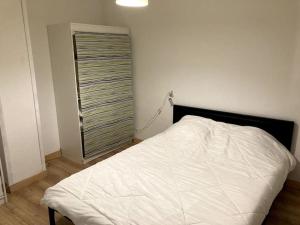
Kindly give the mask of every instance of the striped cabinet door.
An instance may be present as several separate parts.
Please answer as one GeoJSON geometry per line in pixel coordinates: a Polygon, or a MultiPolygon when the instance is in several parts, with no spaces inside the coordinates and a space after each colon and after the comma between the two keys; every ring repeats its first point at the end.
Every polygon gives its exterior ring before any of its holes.
{"type": "Polygon", "coordinates": [[[83,32],[76,32],[74,35],[74,45],[77,75],[78,93],[81,119],[82,145],[84,158],[88,158],[98,154],[108,152],[131,142],[133,137],[134,129],[134,118],[133,111],[134,107],[133,98],[133,92],[132,59],[130,36],[123,34],[91,33],[83,32]]]}

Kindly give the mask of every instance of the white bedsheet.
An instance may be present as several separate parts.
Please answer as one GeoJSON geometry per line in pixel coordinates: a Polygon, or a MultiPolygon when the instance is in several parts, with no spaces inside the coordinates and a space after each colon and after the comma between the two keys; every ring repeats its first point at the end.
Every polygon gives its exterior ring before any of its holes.
{"type": "Polygon", "coordinates": [[[283,146],[270,135],[258,128],[237,126],[217,122],[199,117],[187,116],[164,132],[104,161],[73,175],[47,190],[42,202],[71,219],[77,225],[223,225],[258,225],[262,223],[274,199],[282,188],[288,174],[295,166],[295,159],[283,146]]]}

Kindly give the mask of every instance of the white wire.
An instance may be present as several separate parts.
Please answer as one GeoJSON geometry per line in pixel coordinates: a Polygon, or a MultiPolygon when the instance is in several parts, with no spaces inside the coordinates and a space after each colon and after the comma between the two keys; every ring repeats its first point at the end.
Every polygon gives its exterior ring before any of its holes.
{"type": "Polygon", "coordinates": [[[162,113],[165,106],[170,96],[170,92],[169,94],[168,92],[164,99],[161,106],[160,106],[156,112],[146,123],[142,128],[138,129],[135,130],[137,131],[135,132],[140,133],[152,126],[152,125],[160,115],[162,113]]]}

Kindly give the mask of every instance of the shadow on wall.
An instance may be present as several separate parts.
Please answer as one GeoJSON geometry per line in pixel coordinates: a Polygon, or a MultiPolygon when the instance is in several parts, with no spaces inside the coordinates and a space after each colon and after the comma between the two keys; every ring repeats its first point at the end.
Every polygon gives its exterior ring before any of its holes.
{"type": "MultiPolygon", "coordinates": [[[[0,101],[0,158],[3,170],[5,182],[8,183],[7,169],[6,164],[5,158],[4,145],[2,133],[3,125],[2,121],[4,120],[1,118],[2,116],[1,103],[0,101]]],[[[0,186],[1,188],[1,184],[0,186]]]]}
{"type": "MultiPolygon", "coordinates": [[[[294,156],[295,155],[296,149],[296,145],[298,140],[297,140],[299,132],[299,128],[298,124],[295,123],[293,138],[292,146],[291,148],[291,152],[294,156]]],[[[300,163],[298,159],[296,157],[297,162],[297,166],[299,166],[299,162],[300,163]]]]}
{"type": "MultiPolygon", "coordinates": [[[[297,123],[295,122],[294,128],[293,139],[292,145],[291,148],[291,153],[295,156],[296,154],[297,148],[296,150],[298,139],[299,131],[299,127],[297,123]]],[[[289,179],[298,181],[299,180],[298,178],[300,175],[300,163],[297,157],[295,157],[297,162],[296,167],[289,175],[289,179]]]]}
{"type": "Polygon", "coordinates": [[[6,184],[7,182],[7,173],[5,161],[4,148],[2,139],[1,128],[0,130],[0,156],[1,162],[3,169],[4,177],[6,184]]]}
{"type": "Polygon", "coordinates": [[[297,139],[299,132],[299,128],[298,124],[295,123],[294,129],[293,140],[291,150],[292,153],[295,154],[296,148],[297,139]]]}

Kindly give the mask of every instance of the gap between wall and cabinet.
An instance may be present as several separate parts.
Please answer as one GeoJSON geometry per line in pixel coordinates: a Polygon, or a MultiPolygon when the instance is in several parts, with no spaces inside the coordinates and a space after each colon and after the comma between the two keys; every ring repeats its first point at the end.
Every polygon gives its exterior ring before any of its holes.
{"type": "Polygon", "coordinates": [[[62,150],[57,150],[59,151],[56,151],[52,153],[45,155],[45,161],[46,163],[50,161],[51,160],[53,160],[61,157],[62,156],[61,151],[62,150]]]}

